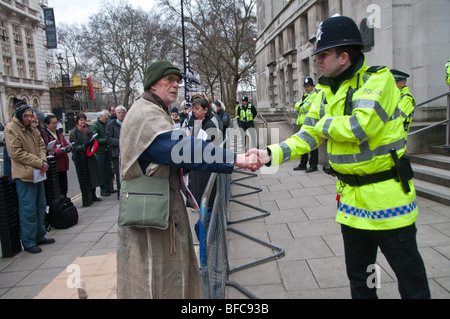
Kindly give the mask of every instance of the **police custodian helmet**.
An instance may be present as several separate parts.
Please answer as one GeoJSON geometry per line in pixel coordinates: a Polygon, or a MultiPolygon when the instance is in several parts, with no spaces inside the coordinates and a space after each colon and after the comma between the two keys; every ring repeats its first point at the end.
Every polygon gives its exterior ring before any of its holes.
{"type": "Polygon", "coordinates": [[[351,45],[364,46],[360,32],[355,22],[351,18],[344,16],[336,15],[321,22],[316,37],[317,45],[313,55],[315,55],[320,52],[334,47],[351,45]]]}
{"type": "Polygon", "coordinates": [[[314,86],[314,82],[312,78],[308,76],[309,77],[306,77],[304,81],[304,85],[303,85],[304,87],[309,86],[314,86]]]}

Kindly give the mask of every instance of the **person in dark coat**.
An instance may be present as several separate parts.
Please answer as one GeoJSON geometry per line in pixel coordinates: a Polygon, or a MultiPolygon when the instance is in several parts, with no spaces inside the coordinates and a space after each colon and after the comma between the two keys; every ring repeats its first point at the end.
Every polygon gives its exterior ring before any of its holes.
{"type": "MultiPolygon", "coordinates": [[[[193,131],[192,133],[195,138],[201,139],[207,142],[211,142],[215,144],[220,144],[221,142],[219,130],[212,120],[213,115],[211,106],[207,100],[203,98],[193,100],[193,114],[195,118],[193,125],[193,131]]],[[[203,194],[212,172],[202,171],[191,171],[189,174],[190,183],[189,184],[189,188],[197,203],[200,206],[203,194]]],[[[208,206],[208,211],[211,210],[214,203],[214,196],[210,196],[208,206]]],[[[199,222],[196,223],[195,230],[198,238],[199,222]]],[[[215,184],[211,193],[216,194],[216,187],[215,184]]]]}
{"type": "Polygon", "coordinates": [[[120,168],[119,163],[120,149],[119,144],[121,127],[127,111],[125,107],[119,105],[115,110],[117,118],[107,123],[106,128],[106,132],[105,137],[109,147],[111,151],[111,156],[113,161],[114,173],[116,180],[117,188],[117,192],[118,200],[120,197],[120,168]]]}
{"type": "Polygon", "coordinates": [[[100,186],[101,192],[101,196],[110,196],[112,188],[110,177],[111,177],[110,152],[106,138],[106,125],[111,115],[108,110],[103,110],[99,113],[99,117],[96,122],[91,125],[90,129],[93,134],[98,134],[96,138],[99,146],[98,150],[95,154],[95,158],[96,158],[102,179],[100,186]]]}
{"type": "Polygon", "coordinates": [[[69,159],[67,154],[71,152],[72,148],[65,138],[61,131],[57,130],[58,121],[55,115],[50,113],[45,117],[44,124],[45,125],[44,134],[46,135],[48,142],[55,140],[57,140],[53,148],[57,169],[60,190],[62,195],[67,196],[68,190],[68,185],[67,172],[69,169],[69,159]]]}
{"type": "Polygon", "coordinates": [[[97,161],[94,155],[90,156],[86,154],[87,149],[91,144],[91,139],[93,135],[86,122],[86,115],[80,112],[76,117],[76,126],[70,132],[70,142],[73,148],[73,154],[72,158],[75,165],[78,179],[82,193],[83,206],[90,206],[94,202],[101,201],[101,198],[96,197],[96,187],[101,184],[101,178],[100,171],[98,167],[97,161]],[[85,183],[90,184],[87,189],[85,192],[87,186],[85,183]],[[87,170],[84,170],[83,167],[87,167],[87,170]],[[88,194],[90,190],[91,194],[88,194]]]}
{"type": "Polygon", "coordinates": [[[225,140],[225,136],[227,128],[229,128],[230,124],[230,118],[224,107],[221,102],[216,100],[214,103],[216,107],[216,113],[222,124],[223,129],[222,134],[223,132],[223,137],[225,140]]]}

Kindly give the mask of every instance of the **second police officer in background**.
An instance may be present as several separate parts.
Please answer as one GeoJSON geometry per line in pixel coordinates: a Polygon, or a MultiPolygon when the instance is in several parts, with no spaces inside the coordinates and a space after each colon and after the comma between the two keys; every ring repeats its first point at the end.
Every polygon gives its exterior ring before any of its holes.
{"type": "Polygon", "coordinates": [[[251,149],[247,154],[258,154],[261,165],[273,166],[298,158],[326,141],[329,159],[333,172],[339,179],[336,186],[338,204],[336,221],[341,224],[347,273],[349,279],[352,298],[377,298],[376,285],[368,283],[373,272],[368,272],[369,267],[375,267],[378,246],[397,276],[399,291],[402,298],[431,298],[424,264],[417,247],[415,222],[419,213],[409,162],[405,161],[406,143],[402,116],[394,116],[400,99],[400,93],[390,72],[386,67],[370,67],[365,65],[365,56],[361,51],[363,44],[359,30],[354,21],[346,16],[334,16],[323,21],[319,26],[315,53],[322,75],[317,86],[318,94],[300,131],[280,144],[268,146],[266,150],[251,149]]]}
{"type": "Polygon", "coordinates": [[[409,74],[403,72],[395,69],[391,69],[391,72],[393,75],[401,95],[400,100],[398,107],[400,114],[404,119],[404,124],[405,138],[407,138],[407,134],[409,130],[411,124],[415,109],[416,104],[415,100],[413,96],[410,92],[409,88],[406,84],[407,79],[409,76],[409,74]]]}
{"type": "Polygon", "coordinates": [[[252,104],[248,102],[248,97],[244,96],[240,105],[239,104],[237,108],[239,115],[239,120],[241,125],[240,127],[245,131],[249,128],[254,128],[254,118],[255,118],[257,114],[257,110],[256,109],[252,104]]]}
{"type": "MultiPolygon", "coordinates": [[[[294,107],[299,113],[299,115],[296,124],[302,126],[314,100],[316,98],[317,94],[314,89],[314,83],[312,78],[308,76],[305,80],[303,85],[305,92],[303,96],[301,101],[297,102],[294,107]]],[[[309,161],[310,166],[307,170],[308,157],[308,153],[302,155],[299,165],[292,170],[296,171],[301,170],[306,170],[307,173],[317,171],[318,160],[319,162],[318,148],[311,151],[309,161]]]]}

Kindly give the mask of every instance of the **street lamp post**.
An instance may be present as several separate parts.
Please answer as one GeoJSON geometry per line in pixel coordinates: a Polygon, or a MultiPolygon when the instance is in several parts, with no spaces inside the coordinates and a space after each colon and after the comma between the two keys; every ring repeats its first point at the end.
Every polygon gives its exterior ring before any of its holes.
{"type": "MultiPolygon", "coordinates": [[[[61,80],[62,96],[63,100],[62,104],[63,110],[63,123],[65,127],[65,118],[66,114],[65,103],[65,94],[64,85],[63,74],[63,70],[62,66],[64,59],[61,55],[61,52],[57,58],[60,68],[61,80]]],[[[66,131],[66,129],[64,126],[64,131],[66,131]]]]}

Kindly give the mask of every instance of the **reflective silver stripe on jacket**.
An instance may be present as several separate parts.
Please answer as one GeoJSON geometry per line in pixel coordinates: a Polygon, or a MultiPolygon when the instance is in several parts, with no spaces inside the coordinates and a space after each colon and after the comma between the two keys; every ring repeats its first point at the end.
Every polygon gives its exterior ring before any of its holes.
{"type": "Polygon", "coordinates": [[[312,150],[316,149],[318,146],[316,140],[309,134],[305,131],[303,130],[301,130],[294,135],[306,142],[312,150]]]}
{"type": "Polygon", "coordinates": [[[314,127],[319,121],[319,119],[312,118],[310,117],[306,117],[304,122],[303,125],[311,126],[314,127]]]}
{"type": "Polygon", "coordinates": [[[340,155],[336,154],[328,154],[331,163],[336,164],[353,164],[372,160],[375,157],[389,154],[391,149],[394,148],[397,150],[401,150],[406,146],[406,142],[404,138],[389,144],[379,146],[373,150],[370,149],[368,141],[367,141],[360,145],[360,154],[344,154],[340,155]]]}
{"type": "Polygon", "coordinates": [[[291,155],[291,150],[289,146],[284,142],[283,142],[278,145],[281,147],[283,155],[283,158],[282,163],[289,161],[290,161],[291,155]]]}
{"type": "Polygon", "coordinates": [[[369,100],[359,99],[353,101],[353,108],[370,108],[374,109],[377,114],[383,122],[384,123],[386,123],[389,118],[388,114],[386,112],[376,100],[369,100]]]}

